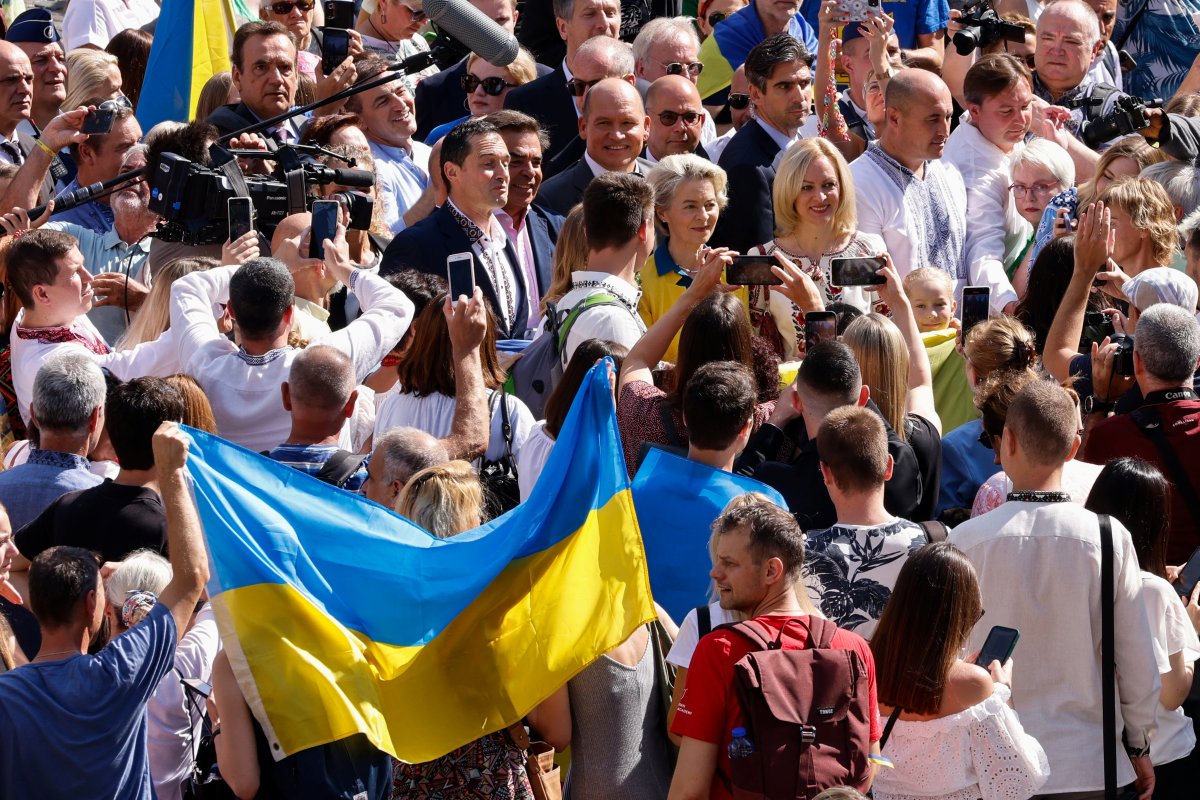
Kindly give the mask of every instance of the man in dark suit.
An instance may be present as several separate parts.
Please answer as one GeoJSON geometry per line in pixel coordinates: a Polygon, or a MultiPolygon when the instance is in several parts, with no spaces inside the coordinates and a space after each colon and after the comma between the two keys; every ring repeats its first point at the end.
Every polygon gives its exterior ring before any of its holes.
{"type": "Polygon", "coordinates": [[[549,180],[542,186],[540,197],[545,207],[565,216],[582,198],[584,191],[593,178],[606,172],[636,173],[644,176],[652,165],[640,157],[645,141],[648,122],[640,96],[632,84],[618,78],[608,78],[599,82],[585,96],[578,132],[585,142],[585,155],[572,166],[549,180]]]}
{"type": "Polygon", "coordinates": [[[728,176],[728,204],[719,221],[711,245],[728,247],[740,253],[771,240],[774,235],[772,188],[776,170],[775,161],[781,150],[798,140],[800,129],[807,119],[812,102],[811,56],[802,42],[787,34],[779,34],[766,39],[751,50],[745,63],[745,73],[750,84],[749,91],[756,115],[729,142],[721,156],[719,164],[728,176]]]}
{"type": "MultiPolygon", "coordinates": [[[[278,22],[254,21],[241,26],[234,35],[231,59],[231,78],[241,97],[241,102],[220,107],[207,119],[223,136],[288,111],[293,106],[298,82],[296,63],[296,49],[288,29],[278,22]]],[[[288,120],[260,133],[268,142],[268,147],[299,142],[295,120],[288,120]]]]}
{"type": "Polygon", "coordinates": [[[654,81],[647,90],[645,104],[649,122],[646,147],[643,157],[653,164],[669,155],[694,154],[707,158],[700,142],[705,117],[701,99],[694,83],[681,75],[667,75],[654,81]]]}
{"type": "MultiPolygon", "coordinates": [[[[511,90],[505,99],[505,108],[521,111],[538,119],[550,137],[550,146],[545,153],[547,163],[576,137],[578,112],[567,82],[574,79],[575,57],[581,45],[590,38],[597,36],[618,37],[620,31],[621,9],[619,0],[554,0],[554,16],[559,33],[566,43],[566,54],[561,65],[555,67],[551,73],[528,84],[511,90]]],[[[585,89],[577,83],[578,95],[585,89]]]]}
{"type": "Polygon", "coordinates": [[[441,168],[449,199],[425,219],[397,234],[383,254],[381,276],[408,269],[446,277],[449,268],[449,284],[458,294],[467,293],[472,285],[478,286],[491,305],[496,321],[496,338],[522,338],[529,327],[532,315],[528,285],[515,250],[493,212],[506,206],[509,186],[507,146],[495,126],[482,119],[470,119],[451,130],[441,141],[441,168]],[[471,258],[447,263],[449,255],[467,254],[471,258]]]}
{"type": "Polygon", "coordinates": [[[498,129],[509,151],[509,194],[505,207],[495,212],[513,247],[526,277],[534,313],[553,281],[553,256],[563,217],[535,203],[542,181],[542,154],[547,138],[535,119],[519,112],[503,109],[484,118],[498,129]]]}

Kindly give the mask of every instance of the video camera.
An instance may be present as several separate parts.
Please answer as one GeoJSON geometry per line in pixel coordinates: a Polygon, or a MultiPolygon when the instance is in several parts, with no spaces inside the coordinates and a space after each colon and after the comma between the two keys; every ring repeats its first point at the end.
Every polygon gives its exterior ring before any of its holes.
{"type": "Polygon", "coordinates": [[[1024,44],[1025,38],[1025,29],[1020,25],[1004,21],[997,15],[990,0],[977,0],[963,7],[963,14],[957,21],[965,28],[953,35],[953,42],[958,54],[964,56],[970,55],[974,50],[987,47],[1002,40],[1024,44]]]}
{"type": "MultiPolygon", "coordinates": [[[[374,174],[363,170],[335,169],[301,158],[300,152],[320,152],[336,155],[315,147],[288,144],[273,152],[253,151],[233,151],[217,146],[211,148],[213,166],[202,165],[173,153],[163,153],[152,167],[147,179],[150,187],[149,209],[163,219],[154,237],[166,241],[176,241],[195,246],[225,243],[228,236],[228,199],[237,196],[250,196],[256,213],[257,229],[269,239],[285,216],[307,210],[316,198],[309,195],[309,187],[326,184],[370,188],[374,182],[374,174]],[[242,175],[235,160],[237,156],[273,159],[277,167],[271,175],[242,175]]],[[[373,198],[361,192],[343,190],[328,198],[341,202],[349,211],[349,229],[367,230],[371,224],[373,198]]],[[[353,159],[342,159],[353,167],[353,159]]]]}
{"type": "MultiPolygon", "coordinates": [[[[1081,122],[1079,129],[1081,137],[1086,145],[1093,149],[1115,138],[1134,133],[1148,126],[1149,120],[1146,109],[1162,107],[1162,99],[1145,100],[1135,96],[1126,95],[1118,98],[1114,103],[1113,109],[1107,114],[1095,120],[1081,122]]],[[[1102,98],[1088,98],[1078,105],[1082,106],[1103,104],[1102,98]]]]}

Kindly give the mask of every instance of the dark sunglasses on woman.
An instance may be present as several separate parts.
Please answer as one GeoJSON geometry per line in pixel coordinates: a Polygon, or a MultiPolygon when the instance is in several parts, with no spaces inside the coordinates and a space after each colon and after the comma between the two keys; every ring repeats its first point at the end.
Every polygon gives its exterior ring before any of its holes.
{"type": "Polygon", "coordinates": [[[507,88],[513,88],[515,84],[508,83],[502,77],[496,76],[481,78],[468,73],[462,76],[460,83],[464,91],[468,94],[473,94],[481,85],[486,95],[497,97],[507,88]]]}

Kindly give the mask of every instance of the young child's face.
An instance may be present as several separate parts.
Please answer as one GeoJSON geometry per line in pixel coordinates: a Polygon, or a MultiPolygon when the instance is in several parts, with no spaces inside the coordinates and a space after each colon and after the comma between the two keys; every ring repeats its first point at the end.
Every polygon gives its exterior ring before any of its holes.
{"type": "Polygon", "coordinates": [[[956,309],[952,291],[934,281],[920,281],[909,286],[906,290],[920,331],[924,332],[948,329],[956,309]]]}

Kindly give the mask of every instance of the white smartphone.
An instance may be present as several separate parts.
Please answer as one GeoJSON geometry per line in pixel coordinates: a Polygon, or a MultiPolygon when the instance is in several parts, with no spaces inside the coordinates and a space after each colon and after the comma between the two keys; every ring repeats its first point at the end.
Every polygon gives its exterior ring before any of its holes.
{"type": "Polygon", "coordinates": [[[463,252],[449,255],[446,261],[447,282],[451,299],[456,300],[461,296],[472,297],[475,289],[474,262],[473,252],[463,252]],[[466,262],[466,281],[463,275],[455,275],[455,265],[462,262],[466,262]]]}

